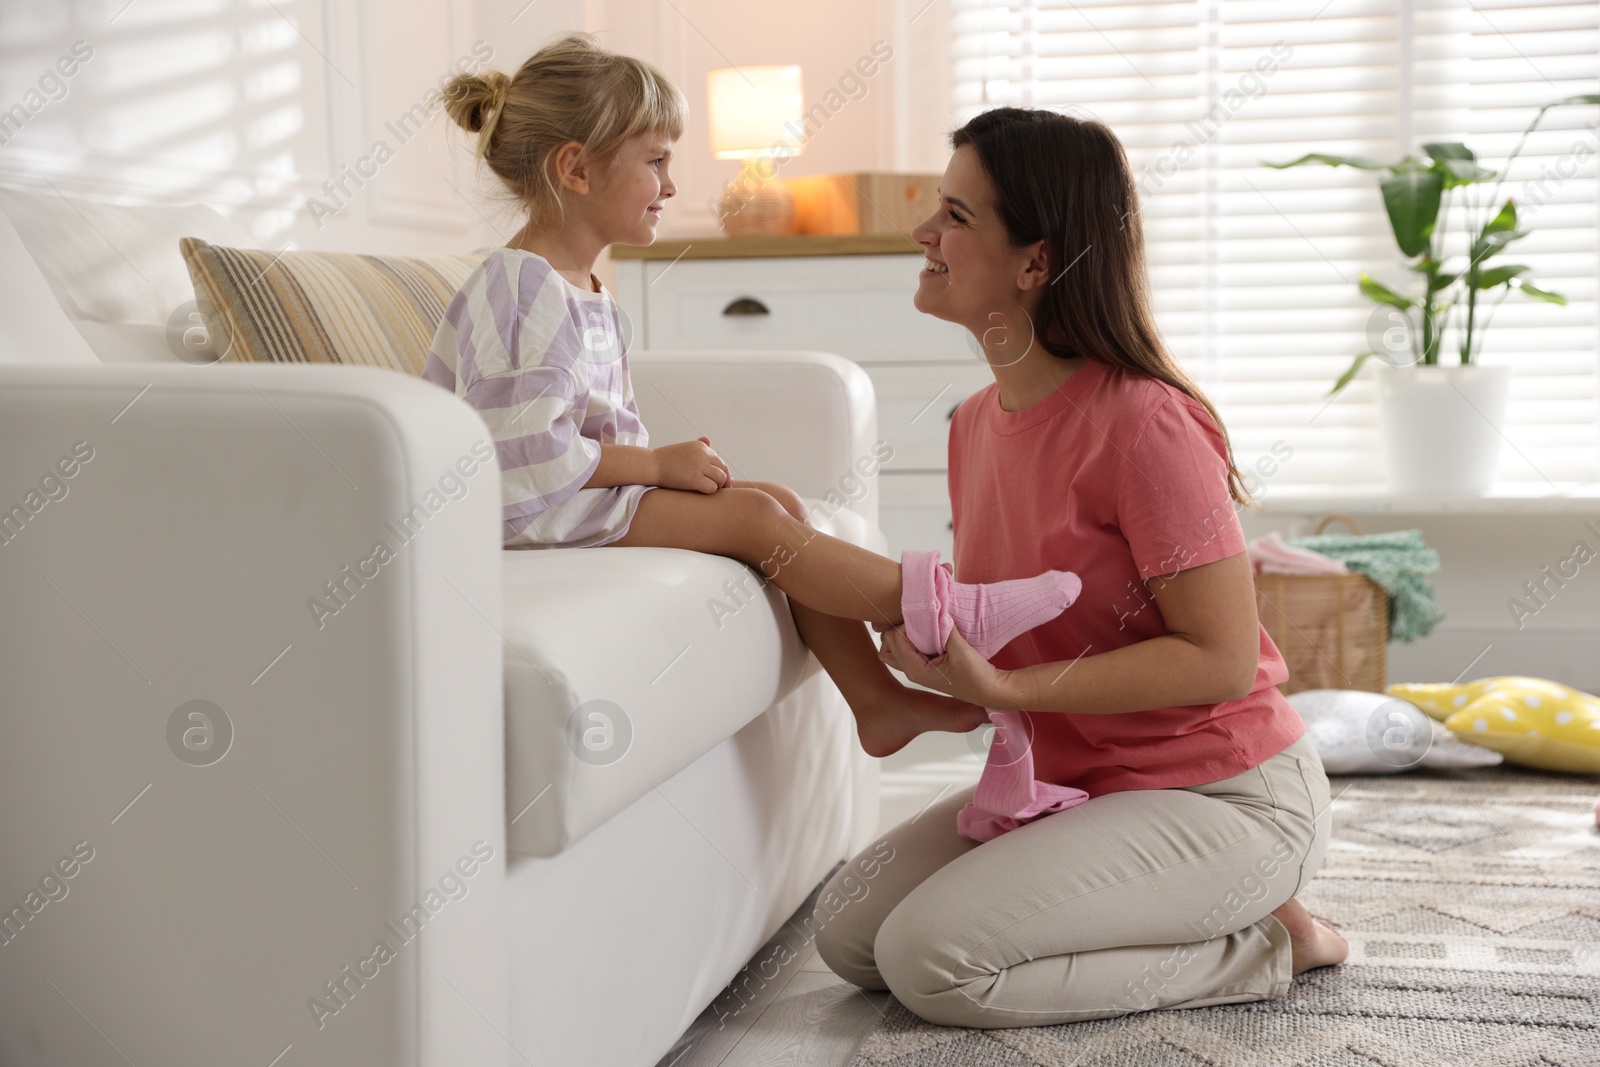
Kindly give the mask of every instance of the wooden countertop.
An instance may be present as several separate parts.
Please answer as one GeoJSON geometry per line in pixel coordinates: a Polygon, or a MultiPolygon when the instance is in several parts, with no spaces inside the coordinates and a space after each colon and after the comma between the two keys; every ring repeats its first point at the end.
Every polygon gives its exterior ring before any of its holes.
{"type": "Polygon", "coordinates": [[[613,260],[660,260],[783,257],[814,255],[855,255],[920,254],[923,250],[921,246],[898,234],[870,235],[729,236],[718,234],[674,240],[660,240],[649,246],[610,245],[609,252],[613,260]]]}

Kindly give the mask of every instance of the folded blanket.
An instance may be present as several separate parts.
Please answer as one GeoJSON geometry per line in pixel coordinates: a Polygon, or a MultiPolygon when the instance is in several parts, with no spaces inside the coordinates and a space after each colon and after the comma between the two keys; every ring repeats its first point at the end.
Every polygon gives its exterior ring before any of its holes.
{"type": "Polygon", "coordinates": [[[1310,575],[1347,573],[1348,569],[1344,564],[1321,553],[1291,546],[1285,542],[1280,534],[1275,531],[1248,543],[1247,548],[1253,568],[1259,574],[1293,574],[1310,575]]]}
{"type": "Polygon", "coordinates": [[[1370,535],[1332,534],[1300,537],[1287,540],[1285,545],[1312,550],[1340,561],[1351,570],[1367,575],[1388,593],[1389,639],[1408,642],[1427,635],[1445,614],[1435,601],[1431,582],[1425,577],[1439,570],[1438,553],[1424,545],[1420,530],[1415,529],[1370,535]]]}

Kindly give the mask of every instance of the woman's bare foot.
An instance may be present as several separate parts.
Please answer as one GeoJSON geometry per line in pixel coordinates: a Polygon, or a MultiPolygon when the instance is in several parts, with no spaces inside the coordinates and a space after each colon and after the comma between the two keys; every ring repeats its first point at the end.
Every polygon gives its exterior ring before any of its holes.
{"type": "Polygon", "coordinates": [[[896,752],[921,733],[930,731],[967,732],[990,721],[986,709],[946,696],[896,684],[894,688],[854,709],[860,743],[868,754],[881,758],[896,752]]]}
{"type": "Polygon", "coordinates": [[[1292,946],[1292,972],[1297,975],[1314,968],[1341,963],[1348,957],[1349,949],[1347,940],[1323,920],[1313,918],[1297,899],[1293,898],[1272,913],[1284,926],[1290,934],[1292,946]]]}

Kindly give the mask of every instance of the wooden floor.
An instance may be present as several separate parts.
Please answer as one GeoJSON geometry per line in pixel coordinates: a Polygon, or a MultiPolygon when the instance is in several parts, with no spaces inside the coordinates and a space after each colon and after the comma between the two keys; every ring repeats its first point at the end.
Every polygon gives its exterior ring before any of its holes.
{"type": "MultiPolygon", "coordinates": [[[[794,915],[754,957],[751,962],[788,958],[776,977],[750,993],[739,1009],[729,1012],[730,998],[719,996],[659,1061],[660,1067],[844,1067],[880,1015],[889,993],[863,990],[835,976],[816,954],[814,942],[806,937],[800,919],[813,911],[820,885],[794,915]]],[[[952,790],[976,782],[982,766],[979,758],[969,747],[969,735],[926,733],[882,763],[880,832],[912,816],[952,790]]]]}

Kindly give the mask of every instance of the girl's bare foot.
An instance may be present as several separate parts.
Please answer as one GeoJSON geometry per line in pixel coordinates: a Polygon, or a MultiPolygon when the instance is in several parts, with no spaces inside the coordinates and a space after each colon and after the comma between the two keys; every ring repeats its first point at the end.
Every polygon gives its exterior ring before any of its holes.
{"type": "Polygon", "coordinates": [[[967,732],[990,721],[986,709],[946,696],[896,684],[893,688],[854,709],[860,743],[868,754],[881,758],[896,752],[921,733],[929,731],[967,732]]]}
{"type": "Polygon", "coordinates": [[[1323,920],[1313,918],[1297,899],[1293,898],[1272,913],[1284,926],[1290,934],[1292,946],[1292,972],[1297,975],[1314,968],[1341,963],[1348,957],[1349,949],[1347,940],[1323,920]]]}

